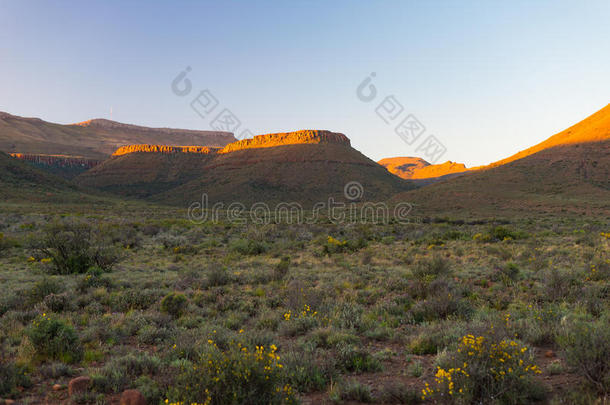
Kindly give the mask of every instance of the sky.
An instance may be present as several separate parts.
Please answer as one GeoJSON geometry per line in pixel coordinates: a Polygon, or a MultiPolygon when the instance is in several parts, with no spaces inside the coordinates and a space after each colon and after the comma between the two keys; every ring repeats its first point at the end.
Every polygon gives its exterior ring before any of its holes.
{"type": "Polygon", "coordinates": [[[570,1],[353,1],[156,1],[58,1],[0,0],[0,111],[67,124],[99,117],[138,125],[208,130],[215,127],[214,118],[228,109],[239,122],[236,135],[260,134],[305,129],[325,129],[347,134],[355,148],[374,160],[397,156],[425,156],[422,146],[432,135],[445,153],[435,155],[438,163],[449,160],[475,166],[499,160],[539,142],[594,113],[610,103],[610,1],[570,1]],[[403,121],[410,123],[417,120],[409,136],[401,138],[395,131],[403,121]],[[173,81],[187,68],[188,89],[184,80],[173,81]],[[196,100],[199,114],[190,106],[196,100]]]}

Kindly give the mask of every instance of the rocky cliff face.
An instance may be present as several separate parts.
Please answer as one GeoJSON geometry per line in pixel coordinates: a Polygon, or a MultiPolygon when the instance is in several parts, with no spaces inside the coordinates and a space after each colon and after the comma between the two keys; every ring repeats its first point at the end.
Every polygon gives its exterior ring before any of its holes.
{"type": "Polygon", "coordinates": [[[294,132],[259,135],[251,139],[247,139],[231,143],[223,148],[218,148],[198,146],[179,146],[157,145],[144,144],[138,145],[129,145],[120,148],[113,153],[113,156],[119,156],[131,153],[139,152],[160,153],[181,153],[220,154],[224,154],[246,149],[265,148],[288,145],[309,144],[334,144],[350,146],[350,140],[345,135],[329,131],[319,130],[303,130],[294,132]]]}
{"type": "Polygon", "coordinates": [[[120,156],[132,153],[140,152],[155,153],[186,153],[209,154],[215,154],[220,148],[207,147],[203,146],[179,146],[157,145],[141,144],[139,145],[130,145],[119,148],[114,152],[112,156],[120,156]]]}
{"type": "Polygon", "coordinates": [[[288,145],[303,144],[322,144],[327,143],[338,144],[342,144],[346,146],[350,146],[350,140],[344,134],[323,130],[302,130],[294,132],[269,134],[256,136],[251,139],[246,139],[229,144],[219,151],[219,153],[228,153],[240,150],[258,148],[263,148],[288,145]]]}
{"type": "Polygon", "coordinates": [[[87,169],[97,166],[102,161],[98,160],[90,159],[80,157],[76,157],[59,155],[26,154],[21,153],[11,153],[10,155],[15,158],[29,162],[43,165],[68,168],[77,167],[87,169]]]}

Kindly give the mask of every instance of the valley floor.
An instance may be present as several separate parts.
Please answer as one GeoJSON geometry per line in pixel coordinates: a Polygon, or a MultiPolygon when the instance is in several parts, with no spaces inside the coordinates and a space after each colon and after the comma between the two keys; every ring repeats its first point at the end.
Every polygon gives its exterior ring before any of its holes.
{"type": "Polygon", "coordinates": [[[191,223],[177,210],[136,206],[59,216],[62,207],[49,208],[44,214],[34,207],[2,206],[0,222],[0,397],[23,403],[65,403],[118,404],[123,390],[137,389],[149,404],[172,403],[482,403],[530,403],[575,404],[602,403],[610,390],[610,224],[607,219],[545,218],[471,222],[436,220],[412,225],[332,224],[327,221],[306,225],[273,224],[191,223]],[[69,394],[67,384],[78,376],[88,376],[84,387],[69,394]]]}

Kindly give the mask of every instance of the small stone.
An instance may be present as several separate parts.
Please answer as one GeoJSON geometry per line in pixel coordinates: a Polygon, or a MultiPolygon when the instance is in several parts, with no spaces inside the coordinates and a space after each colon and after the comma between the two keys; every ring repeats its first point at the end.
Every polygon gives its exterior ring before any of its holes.
{"type": "Polygon", "coordinates": [[[71,380],[68,385],[68,392],[70,396],[73,396],[74,394],[87,392],[89,388],[91,383],[91,379],[86,376],[81,376],[71,380]]]}
{"type": "Polygon", "coordinates": [[[130,389],[123,392],[120,400],[120,405],[147,405],[146,401],[143,395],[139,391],[134,389],[130,389]]]}
{"type": "Polygon", "coordinates": [[[550,358],[556,357],[555,356],[555,352],[552,350],[547,350],[545,353],[545,357],[550,358]]]}
{"type": "Polygon", "coordinates": [[[52,387],[53,390],[55,391],[59,391],[63,389],[63,386],[59,384],[54,384],[52,387]]]}

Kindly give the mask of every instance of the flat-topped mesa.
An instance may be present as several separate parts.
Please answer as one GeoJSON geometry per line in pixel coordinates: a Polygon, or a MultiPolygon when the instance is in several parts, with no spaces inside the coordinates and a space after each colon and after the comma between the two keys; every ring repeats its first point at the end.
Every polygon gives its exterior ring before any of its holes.
{"type": "Polygon", "coordinates": [[[132,153],[142,152],[149,153],[164,153],[168,154],[173,153],[183,153],[206,154],[212,154],[217,153],[220,148],[201,146],[180,146],[158,145],[141,144],[137,145],[129,145],[121,147],[114,152],[112,156],[120,156],[132,153]]]}
{"type": "Polygon", "coordinates": [[[274,147],[279,146],[299,144],[341,144],[346,146],[350,146],[350,140],[344,134],[323,130],[301,130],[293,132],[258,135],[250,139],[246,139],[228,144],[217,153],[223,154],[246,149],[274,147]]]}

